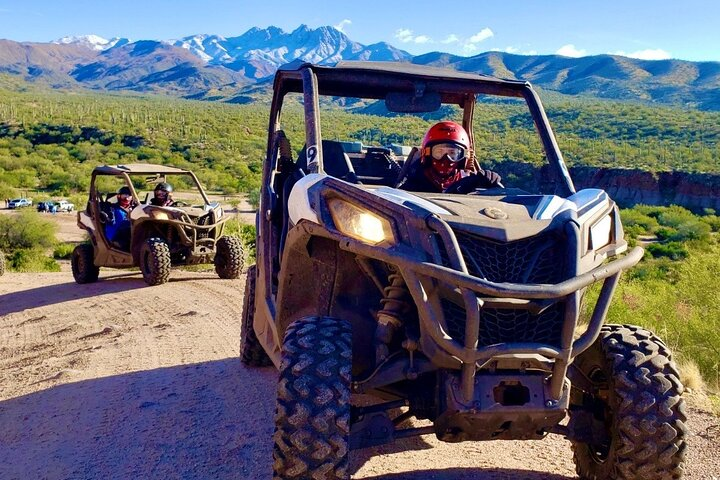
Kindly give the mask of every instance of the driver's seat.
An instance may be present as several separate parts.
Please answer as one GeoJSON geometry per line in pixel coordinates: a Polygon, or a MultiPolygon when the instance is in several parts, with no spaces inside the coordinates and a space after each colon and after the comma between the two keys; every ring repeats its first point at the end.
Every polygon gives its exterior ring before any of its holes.
{"type": "MultiPolygon", "coordinates": [[[[340,142],[329,140],[322,140],[323,162],[325,172],[329,175],[346,181],[350,183],[360,183],[355,172],[349,157],[344,151],[340,142]]],[[[298,157],[297,164],[306,174],[308,171],[306,145],[301,151],[298,157]]]]}

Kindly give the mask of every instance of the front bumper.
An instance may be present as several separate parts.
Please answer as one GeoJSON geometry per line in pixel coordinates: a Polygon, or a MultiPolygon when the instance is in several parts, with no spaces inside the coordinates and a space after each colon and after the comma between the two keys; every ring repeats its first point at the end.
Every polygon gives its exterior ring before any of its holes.
{"type": "Polygon", "coordinates": [[[469,274],[453,231],[448,224],[436,216],[430,216],[427,222],[431,230],[442,237],[448,248],[450,267],[444,266],[427,261],[426,253],[401,244],[389,248],[369,245],[306,221],[301,221],[297,227],[303,229],[307,235],[325,237],[337,241],[341,248],[361,256],[375,259],[397,267],[417,305],[425,308],[418,308],[421,333],[420,341],[423,352],[438,352],[461,368],[461,400],[468,403],[475,399],[475,373],[499,356],[518,354],[539,354],[554,361],[547,397],[548,401],[559,402],[563,396],[564,384],[568,364],[596,340],[606,316],[614,291],[622,271],[638,263],[644,254],[643,248],[636,247],[624,256],[557,284],[527,284],[491,282],[469,274]],[[478,346],[481,311],[486,304],[504,302],[508,305],[518,305],[523,308],[541,310],[547,306],[548,301],[564,301],[564,313],[558,345],[533,342],[510,342],[478,346]],[[443,308],[436,289],[439,282],[454,286],[461,296],[467,316],[464,339],[453,338],[444,328],[443,308]],[[576,339],[573,338],[578,319],[580,291],[601,280],[603,284],[586,331],[576,339]]]}

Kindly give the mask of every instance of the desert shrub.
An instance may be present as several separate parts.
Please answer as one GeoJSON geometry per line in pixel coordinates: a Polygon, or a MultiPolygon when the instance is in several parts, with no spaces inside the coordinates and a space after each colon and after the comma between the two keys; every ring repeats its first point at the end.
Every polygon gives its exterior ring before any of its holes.
{"type": "Polygon", "coordinates": [[[32,248],[34,249],[18,249],[14,251],[6,257],[6,261],[11,269],[20,272],[37,272],[50,271],[55,272],[60,271],[60,265],[52,258],[47,256],[42,249],[32,248]]]}
{"type": "Polygon", "coordinates": [[[670,227],[658,227],[655,232],[656,236],[661,240],[669,240],[679,233],[676,229],[670,227]]]}
{"type": "Polygon", "coordinates": [[[0,215],[0,249],[7,251],[36,248],[49,248],[53,246],[55,242],[55,235],[57,231],[57,224],[49,220],[43,218],[36,212],[32,210],[24,210],[16,215],[0,215]]]}
{"type": "Polygon", "coordinates": [[[655,243],[647,246],[647,250],[654,258],[665,257],[675,260],[680,260],[685,258],[688,256],[688,252],[686,248],[682,243],[674,241],[666,243],[655,243]]]}
{"type": "Polygon", "coordinates": [[[61,243],[56,245],[53,252],[53,258],[58,259],[70,259],[73,251],[76,245],[72,243],[61,243]]]}
{"type": "Polygon", "coordinates": [[[683,207],[675,205],[667,207],[655,207],[655,211],[649,215],[656,217],[658,222],[661,226],[668,227],[678,230],[680,229],[681,225],[691,222],[697,221],[698,217],[688,210],[683,207]]]}
{"type": "MultiPolygon", "coordinates": [[[[699,219],[700,221],[710,226],[712,232],[720,232],[720,216],[713,214],[707,214],[699,219]]],[[[712,210],[711,208],[707,210],[712,210]]]]}
{"type": "Polygon", "coordinates": [[[622,223],[626,233],[631,235],[652,234],[659,226],[657,219],[650,216],[637,209],[624,209],[620,211],[622,223]]]}
{"type": "Polygon", "coordinates": [[[259,188],[255,188],[250,190],[247,195],[247,199],[251,206],[256,209],[259,207],[260,199],[260,190],[259,188]]]}

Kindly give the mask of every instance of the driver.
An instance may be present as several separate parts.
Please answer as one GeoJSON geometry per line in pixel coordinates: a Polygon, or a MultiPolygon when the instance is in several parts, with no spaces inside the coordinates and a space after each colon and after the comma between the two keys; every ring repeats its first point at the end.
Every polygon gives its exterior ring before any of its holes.
{"type": "Polygon", "coordinates": [[[463,126],[451,121],[442,121],[432,126],[425,135],[422,142],[420,161],[410,166],[407,174],[396,187],[411,191],[430,192],[466,193],[478,188],[490,188],[502,186],[500,177],[497,173],[482,169],[476,170],[475,163],[468,153],[469,143],[469,137],[463,126]]]}
{"type": "Polygon", "coordinates": [[[157,206],[169,206],[173,204],[171,193],[173,192],[173,186],[166,182],[160,182],[154,187],[153,197],[150,201],[151,204],[157,206]]]}

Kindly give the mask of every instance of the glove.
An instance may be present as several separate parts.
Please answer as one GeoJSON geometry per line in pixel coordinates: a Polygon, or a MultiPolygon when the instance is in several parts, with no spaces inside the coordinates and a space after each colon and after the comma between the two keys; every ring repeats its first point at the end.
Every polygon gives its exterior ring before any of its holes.
{"type": "Polygon", "coordinates": [[[449,193],[466,194],[471,192],[478,188],[502,188],[501,178],[499,174],[489,170],[481,170],[478,173],[474,173],[455,182],[446,188],[442,193],[449,193]]]}

